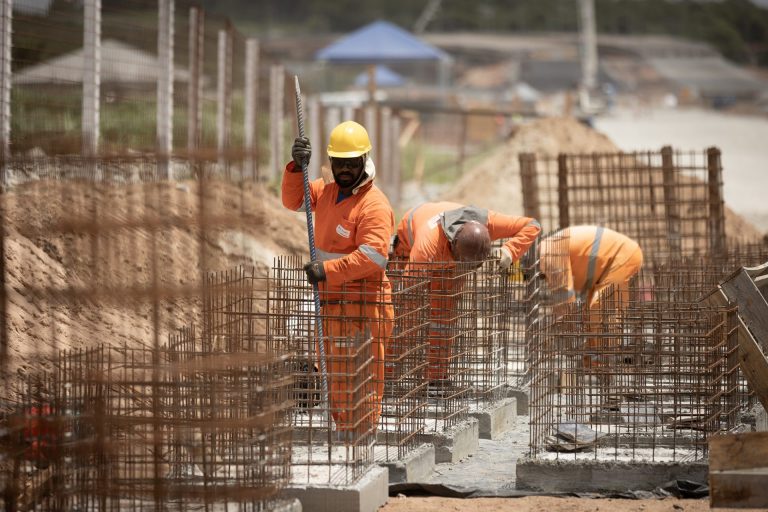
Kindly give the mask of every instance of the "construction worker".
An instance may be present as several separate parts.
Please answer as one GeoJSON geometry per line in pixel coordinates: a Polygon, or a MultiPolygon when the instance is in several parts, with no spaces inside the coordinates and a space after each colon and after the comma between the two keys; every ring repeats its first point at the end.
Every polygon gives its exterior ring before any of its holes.
{"type": "MultiPolygon", "coordinates": [[[[590,326],[594,326],[601,321],[598,311],[601,297],[608,287],[613,285],[616,293],[616,314],[624,309],[629,301],[629,280],[640,271],[643,260],[642,251],[637,242],[626,236],[611,229],[599,226],[582,225],[569,227],[554,233],[542,242],[540,250],[541,270],[548,282],[548,276],[558,273],[562,276],[561,281],[565,284],[567,301],[574,301],[585,306],[588,313],[587,321],[590,326]],[[567,257],[562,257],[563,250],[558,248],[556,240],[567,240],[567,257]]],[[[587,345],[589,350],[599,352],[617,344],[617,340],[588,339],[587,345]]],[[[601,365],[602,356],[584,355],[585,366],[601,365]]]]}
{"type": "Polygon", "coordinates": [[[406,271],[416,272],[422,269],[431,273],[431,312],[427,376],[431,387],[439,389],[444,386],[449,386],[449,369],[452,352],[450,344],[452,324],[455,317],[455,299],[460,283],[445,271],[455,270],[457,265],[465,270],[478,267],[491,254],[491,241],[509,237],[502,247],[499,262],[501,269],[505,271],[524,254],[542,230],[538,221],[528,217],[509,216],[485,209],[451,202],[436,202],[422,204],[407,211],[398,226],[396,242],[393,252],[396,259],[407,260],[406,271]]]}
{"type": "MultiPolygon", "coordinates": [[[[326,184],[322,178],[310,182],[310,204],[316,215],[314,228],[317,260],[307,263],[304,267],[309,282],[320,286],[325,354],[328,362],[330,405],[339,436],[349,441],[376,428],[379,419],[384,388],[384,361],[385,347],[392,333],[394,318],[390,285],[385,274],[391,237],[394,231],[394,215],[386,196],[374,185],[375,167],[369,153],[372,146],[365,128],[354,121],[344,121],[332,130],[327,150],[334,181],[326,184]],[[360,392],[348,378],[358,370],[348,366],[357,350],[353,341],[371,336],[371,347],[373,391],[361,403],[355,394],[360,392]]],[[[311,147],[308,138],[298,137],[292,147],[292,160],[285,168],[282,185],[282,200],[285,207],[295,210],[303,209],[303,178],[300,165],[308,163],[311,156],[311,147]]]]}

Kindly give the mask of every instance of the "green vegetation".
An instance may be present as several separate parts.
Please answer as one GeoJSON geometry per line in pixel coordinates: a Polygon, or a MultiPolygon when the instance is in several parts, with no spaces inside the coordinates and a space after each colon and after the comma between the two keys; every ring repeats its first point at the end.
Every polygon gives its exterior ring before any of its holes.
{"type": "MultiPolygon", "coordinates": [[[[768,11],[747,0],[700,1],[686,0],[596,0],[598,30],[603,33],[626,34],[665,34],[703,41],[712,45],[728,58],[741,63],[768,66],[768,11]]],[[[302,33],[323,32],[341,33],[355,29],[375,19],[386,19],[410,30],[428,0],[335,0],[331,3],[309,0],[204,0],[203,5],[208,9],[231,16],[244,29],[257,34],[269,31],[302,33]]],[[[431,31],[482,31],[505,32],[574,31],[578,26],[577,1],[573,0],[446,0],[428,27],[431,31]]]]}

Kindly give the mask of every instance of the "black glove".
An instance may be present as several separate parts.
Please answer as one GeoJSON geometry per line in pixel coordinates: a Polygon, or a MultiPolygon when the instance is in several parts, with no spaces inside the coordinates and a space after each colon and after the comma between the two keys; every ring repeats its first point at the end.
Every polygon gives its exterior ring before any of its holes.
{"type": "Polygon", "coordinates": [[[296,171],[302,171],[302,164],[308,164],[311,156],[311,146],[308,138],[304,137],[297,137],[294,142],[291,153],[295,166],[296,171]]]}
{"type": "Polygon", "coordinates": [[[326,280],[326,276],[322,262],[317,260],[306,263],[303,267],[306,273],[308,282],[314,285],[326,280]]]}

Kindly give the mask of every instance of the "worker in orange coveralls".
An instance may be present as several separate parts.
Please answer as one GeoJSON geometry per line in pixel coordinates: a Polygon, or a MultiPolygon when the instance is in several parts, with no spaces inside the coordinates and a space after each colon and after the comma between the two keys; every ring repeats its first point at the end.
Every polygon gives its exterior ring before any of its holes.
{"type": "MultiPolygon", "coordinates": [[[[600,298],[610,285],[614,285],[616,292],[616,308],[618,313],[626,307],[629,299],[629,280],[640,271],[643,260],[642,251],[637,242],[626,236],[606,227],[583,225],[569,227],[555,233],[541,244],[541,264],[544,275],[564,270],[564,277],[568,300],[585,305],[589,312],[588,321],[591,326],[600,322],[599,313],[600,298]],[[556,266],[555,243],[546,243],[559,237],[568,238],[568,258],[558,258],[566,268],[562,269],[547,268],[556,266]]],[[[589,339],[587,343],[589,349],[598,351],[617,344],[618,340],[589,339]]],[[[585,366],[598,366],[602,364],[600,357],[584,355],[585,366]]]]}
{"type": "MultiPolygon", "coordinates": [[[[317,259],[304,266],[309,283],[320,285],[325,351],[328,362],[330,406],[339,437],[348,440],[375,429],[379,419],[384,388],[384,361],[385,347],[392,333],[394,318],[390,284],[385,274],[390,243],[394,230],[394,215],[388,199],[374,184],[375,167],[369,153],[372,146],[365,128],[354,121],[344,121],[332,130],[327,150],[334,182],[326,184],[321,178],[310,182],[310,205],[315,214],[315,239],[317,259]],[[347,367],[342,358],[355,354],[357,348],[349,345],[349,339],[371,336],[373,393],[371,399],[358,404],[353,383],[344,379],[356,369],[347,367]]],[[[282,185],[282,200],[285,207],[296,211],[303,208],[303,178],[300,164],[309,162],[311,151],[309,139],[300,137],[295,139],[292,149],[292,160],[285,168],[282,185]]]]}
{"type": "MultiPolygon", "coordinates": [[[[542,230],[538,221],[528,217],[509,216],[485,209],[451,202],[435,202],[422,204],[407,211],[398,226],[394,257],[407,260],[406,269],[418,270],[420,264],[431,262],[446,262],[445,268],[452,270],[457,266],[466,270],[480,266],[490,254],[492,240],[509,238],[501,248],[500,267],[505,271],[524,254],[542,230]]],[[[431,281],[431,312],[427,376],[430,383],[430,388],[438,390],[450,384],[448,375],[451,356],[450,338],[451,320],[455,312],[455,287],[460,286],[455,279],[441,279],[436,274],[431,281]]],[[[432,271],[438,270],[433,264],[432,271]]]]}

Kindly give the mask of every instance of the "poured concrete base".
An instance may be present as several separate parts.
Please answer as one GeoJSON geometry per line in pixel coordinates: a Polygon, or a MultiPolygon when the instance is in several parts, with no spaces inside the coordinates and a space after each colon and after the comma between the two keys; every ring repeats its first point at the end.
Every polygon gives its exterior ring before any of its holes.
{"type": "Polygon", "coordinates": [[[295,498],[289,499],[281,500],[275,504],[273,508],[269,508],[273,512],[302,512],[302,506],[300,501],[295,498]]]}
{"type": "Polygon", "coordinates": [[[388,469],[373,465],[357,482],[349,485],[317,484],[298,485],[290,482],[281,495],[290,498],[297,498],[301,503],[303,512],[375,512],[378,508],[386,503],[388,496],[388,469]]]}
{"type": "Polygon", "coordinates": [[[516,414],[519,416],[527,416],[529,412],[529,392],[527,389],[511,387],[507,388],[506,395],[509,398],[513,398],[516,400],[517,406],[516,414]]]}
{"type": "Polygon", "coordinates": [[[389,483],[422,483],[428,481],[434,469],[435,463],[435,447],[431,444],[423,444],[410,452],[402,459],[397,461],[380,463],[389,470],[389,483]]]}
{"type": "Polygon", "coordinates": [[[497,439],[514,427],[517,414],[517,404],[515,399],[507,398],[495,403],[491,404],[482,410],[469,412],[470,416],[478,420],[479,424],[479,437],[482,439],[497,439]]]}
{"type": "Polygon", "coordinates": [[[593,492],[639,490],[651,490],[672,480],[683,479],[706,483],[708,476],[708,465],[704,462],[681,463],[677,462],[619,462],[572,460],[545,461],[525,458],[518,460],[516,466],[516,489],[549,492],[593,492]]]}
{"type": "Polygon", "coordinates": [[[470,418],[448,430],[440,432],[428,432],[423,435],[422,439],[426,442],[431,443],[435,449],[435,463],[456,463],[477,451],[479,444],[479,422],[474,418],[470,418]]]}

